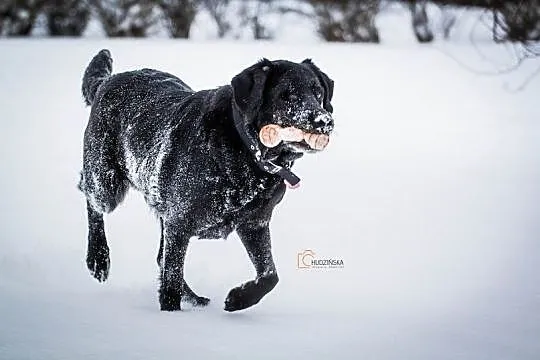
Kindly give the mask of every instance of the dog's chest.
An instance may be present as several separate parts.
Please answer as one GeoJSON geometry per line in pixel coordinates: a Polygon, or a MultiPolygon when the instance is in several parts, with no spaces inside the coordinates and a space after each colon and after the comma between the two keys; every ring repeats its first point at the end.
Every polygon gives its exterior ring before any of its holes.
{"type": "Polygon", "coordinates": [[[258,178],[253,178],[248,181],[244,181],[242,185],[231,186],[232,184],[222,179],[217,180],[218,186],[212,191],[211,196],[206,197],[206,206],[201,221],[197,227],[196,235],[200,238],[212,239],[217,238],[226,238],[236,227],[240,223],[244,221],[248,218],[253,218],[254,214],[272,198],[273,190],[270,179],[258,178]]]}
{"type": "Polygon", "coordinates": [[[233,182],[219,175],[213,175],[208,181],[214,183],[208,187],[212,189],[209,195],[212,213],[216,217],[226,217],[235,214],[239,212],[252,202],[266,193],[269,185],[267,179],[247,176],[247,177],[233,182]]]}
{"type": "Polygon", "coordinates": [[[248,179],[228,187],[223,188],[221,196],[223,200],[222,205],[222,210],[224,214],[229,214],[238,212],[255,199],[259,195],[265,192],[265,186],[267,186],[267,181],[263,178],[248,178],[248,179]]]}

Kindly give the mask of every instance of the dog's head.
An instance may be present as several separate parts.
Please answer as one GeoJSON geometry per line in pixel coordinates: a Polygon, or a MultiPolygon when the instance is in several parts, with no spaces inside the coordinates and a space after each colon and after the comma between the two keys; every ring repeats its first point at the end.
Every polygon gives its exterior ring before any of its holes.
{"type": "MultiPolygon", "coordinates": [[[[234,77],[231,83],[233,90],[233,100],[243,119],[244,123],[258,133],[265,126],[271,124],[278,125],[283,128],[292,127],[302,130],[306,136],[313,134],[330,135],[334,127],[334,122],[331,114],[333,110],[331,103],[333,92],[334,82],[309,59],[304,60],[301,64],[282,60],[274,61],[263,59],[234,77]]],[[[290,151],[301,152],[317,151],[305,140],[297,139],[293,141],[284,141],[282,147],[290,151]]]]}

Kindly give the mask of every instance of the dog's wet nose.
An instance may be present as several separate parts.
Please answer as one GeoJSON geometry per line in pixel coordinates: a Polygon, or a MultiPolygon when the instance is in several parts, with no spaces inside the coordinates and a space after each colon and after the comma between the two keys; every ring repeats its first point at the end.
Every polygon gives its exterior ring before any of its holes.
{"type": "Polygon", "coordinates": [[[334,121],[332,117],[329,113],[325,112],[322,112],[314,115],[313,122],[314,128],[326,134],[330,133],[332,131],[334,127],[334,121]]]}

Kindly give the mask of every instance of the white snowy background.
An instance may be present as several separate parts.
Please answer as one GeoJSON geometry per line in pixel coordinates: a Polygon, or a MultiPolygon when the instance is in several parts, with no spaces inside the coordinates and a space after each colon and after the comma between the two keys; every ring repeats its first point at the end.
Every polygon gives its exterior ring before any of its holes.
{"type": "MultiPolygon", "coordinates": [[[[451,41],[425,46],[416,44],[407,21],[389,15],[381,26],[382,45],[329,45],[305,36],[312,31],[301,25],[283,28],[276,42],[213,41],[194,29],[195,40],[110,40],[90,36],[82,40],[0,40],[0,359],[388,359],[412,359],[531,360],[540,358],[540,227],[538,219],[540,207],[540,78],[534,79],[522,91],[514,92],[540,64],[535,60],[508,74],[483,77],[465,69],[458,62],[483,70],[494,70],[464,34],[451,41]],[[228,83],[233,76],[260,58],[302,60],[308,56],[335,80],[334,113],[337,128],[328,149],[322,154],[304,157],[295,168],[304,181],[300,189],[288,192],[276,211],[271,227],[275,257],[281,282],[259,305],[238,313],[223,312],[223,301],[229,289],[255,276],[236,234],[225,241],[197,241],[190,244],[185,275],[195,291],[212,299],[210,307],[166,314],[158,311],[156,258],[159,235],[158,224],[138,194],[131,192],[124,204],[106,218],[106,229],[111,249],[111,270],[109,282],[99,285],[85,269],[86,227],[85,201],[76,188],[81,165],[82,137],[89,111],[83,105],[79,82],[89,59],[103,47],[112,50],[115,72],[150,67],[172,72],[198,90],[228,83]],[[309,248],[322,257],[344,258],[345,268],[329,270],[297,270],[296,255],[309,248]]],[[[512,62],[511,53],[482,41],[481,50],[502,67],[512,62]]]]}

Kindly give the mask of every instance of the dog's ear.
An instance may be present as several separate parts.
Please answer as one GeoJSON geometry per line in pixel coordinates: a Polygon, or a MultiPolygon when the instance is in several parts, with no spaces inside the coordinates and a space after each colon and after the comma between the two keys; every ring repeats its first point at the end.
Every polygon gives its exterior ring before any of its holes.
{"type": "Polygon", "coordinates": [[[333,106],[331,105],[331,101],[333,96],[334,86],[334,81],[331,79],[314,64],[311,59],[306,59],[301,63],[308,66],[317,76],[320,82],[324,89],[323,108],[327,111],[331,113],[333,112],[333,106]]]}
{"type": "Polygon", "coordinates": [[[246,69],[232,79],[231,84],[233,91],[233,98],[236,105],[249,121],[253,121],[262,104],[265,85],[268,75],[273,65],[268,59],[264,58],[256,64],[246,69]]]}

